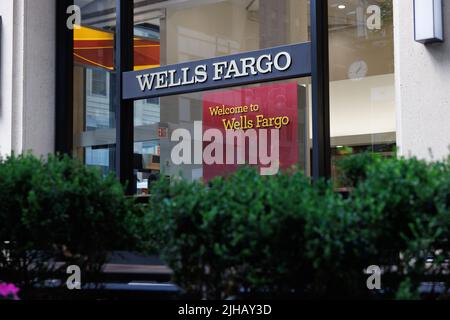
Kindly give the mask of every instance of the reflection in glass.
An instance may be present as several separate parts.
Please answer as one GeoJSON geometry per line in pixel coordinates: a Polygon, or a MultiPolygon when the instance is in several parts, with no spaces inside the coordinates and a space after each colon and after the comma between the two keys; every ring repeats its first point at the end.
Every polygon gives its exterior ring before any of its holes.
{"type": "MultiPolygon", "coordinates": [[[[309,0],[241,0],[205,1],[155,1],[135,0],[135,36],[159,44],[160,56],[157,64],[164,65],[208,58],[281,45],[309,41],[309,0]]],[[[211,93],[196,93],[136,101],[134,109],[135,137],[134,156],[138,193],[146,193],[154,178],[162,172],[169,176],[177,176],[181,174],[189,180],[197,180],[225,174],[226,170],[210,170],[213,174],[205,173],[203,164],[193,164],[174,165],[170,154],[176,143],[170,141],[174,130],[183,128],[194,134],[194,126],[205,122],[205,97],[213,95],[221,96],[218,90],[211,93]]],[[[303,96],[295,104],[295,114],[299,115],[292,127],[295,132],[287,132],[288,138],[297,141],[291,151],[295,153],[295,158],[302,169],[309,173],[309,158],[310,136],[308,127],[309,111],[308,87],[309,78],[302,81],[293,80],[295,95],[298,87],[303,96]]],[[[251,86],[226,90],[222,99],[227,104],[227,92],[237,95],[242,89],[260,86],[251,86]]],[[[265,99],[264,103],[266,108],[275,110],[276,105],[265,99]]],[[[286,96],[280,93],[277,102],[283,101],[286,96]]]]}
{"type": "MultiPolygon", "coordinates": [[[[381,153],[387,156],[392,155],[396,142],[392,0],[328,0],[329,7],[331,134],[333,159],[364,150],[381,153]]],[[[309,23],[309,0],[258,0],[170,1],[134,0],[135,7],[134,50],[135,69],[145,69],[187,61],[209,58],[286,44],[304,42],[310,40],[309,23]]],[[[115,111],[112,103],[114,94],[114,54],[115,0],[76,0],[75,4],[82,8],[82,26],[74,31],[74,153],[89,164],[114,170],[115,121],[115,111]]],[[[169,155],[170,136],[175,128],[191,128],[195,121],[204,121],[203,101],[205,92],[157,99],[148,99],[135,102],[134,111],[135,138],[134,153],[137,184],[141,192],[147,192],[149,183],[165,169],[169,175],[178,175],[180,171],[192,180],[204,177],[203,168],[196,166],[171,166],[169,155]]],[[[309,93],[311,89],[308,78],[296,82],[305,86],[306,110],[301,119],[303,127],[307,129],[305,148],[300,148],[298,160],[308,175],[310,162],[311,125],[309,93]]]]}
{"type": "MultiPolygon", "coordinates": [[[[395,152],[396,131],[394,69],[394,54],[392,0],[376,0],[372,1],[362,0],[328,0],[329,8],[330,80],[330,113],[332,150],[333,162],[344,156],[361,152],[375,152],[391,157],[395,152]]],[[[337,170],[333,166],[333,173],[337,170]]]]}
{"type": "Polygon", "coordinates": [[[87,166],[99,168],[104,175],[111,173],[113,168],[115,164],[115,146],[98,146],[94,147],[85,147],[85,156],[84,161],[87,166]]]}
{"type": "Polygon", "coordinates": [[[74,29],[74,99],[73,103],[74,111],[73,117],[74,137],[74,155],[83,161],[87,165],[101,168],[104,174],[114,171],[115,165],[114,161],[115,157],[115,108],[113,104],[113,98],[115,94],[114,79],[114,44],[115,14],[115,1],[101,0],[75,0],[74,4],[80,6],[82,19],[81,25],[74,29]]]}
{"type": "MultiPolygon", "coordinates": [[[[134,147],[134,164],[137,192],[140,194],[146,194],[151,183],[158,180],[160,175],[160,140],[161,136],[160,129],[160,99],[145,99],[134,102],[134,124],[135,128],[134,147]]],[[[142,45],[135,47],[135,69],[147,69],[160,66],[161,62],[160,27],[160,21],[157,17],[147,21],[135,24],[134,33],[141,41],[142,45]],[[136,50],[140,50],[138,54],[139,59],[137,59],[136,50]]]]}

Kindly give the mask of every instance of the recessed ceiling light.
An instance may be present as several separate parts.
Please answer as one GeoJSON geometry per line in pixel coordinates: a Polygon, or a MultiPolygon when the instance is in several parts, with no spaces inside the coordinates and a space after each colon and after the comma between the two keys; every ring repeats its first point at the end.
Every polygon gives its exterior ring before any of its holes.
{"type": "Polygon", "coordinates": [[[342,5],[338,5],[338,9],[341,9],[342,10],[346,8],[346,5],[340,4],[342,5]]]}

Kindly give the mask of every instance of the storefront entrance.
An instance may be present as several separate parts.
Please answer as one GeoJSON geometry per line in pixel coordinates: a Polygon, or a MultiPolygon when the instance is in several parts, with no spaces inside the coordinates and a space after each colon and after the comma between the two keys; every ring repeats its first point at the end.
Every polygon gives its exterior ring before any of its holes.
{"type": "MultiPolygon", "coordinates": [[[[71,136],[59,144],[59,151],[70,152],[89,165],[101,168],[105,173],[116,172],[123,182],[132,181],[129,192],[147,193],[149,184],[163,172],[169,177],[181,175],[188,180],[206,180],[231,172],[241,165],[235,149],[235,163],[227,164],[225,147],[220,161],[194,159],[197,150],[201,155],[214,140],[205,141],[204,134],[214,129],[226,135],[227,128],[256,131],[248,134],[257,147],[253,159],[249,146],[243,148],[244,163],[264,167],[259,154],[261,129],[276,128],[277,118],[289,123],[279,126],[279,169],[283,170],[294,165],[313,177],[335,175],[333,161],[348,154],[370,151],[391,155],[395,146],[395,122],[392,1],[379,0],[317,1],[300,0],[196,1],[162,1],[134,0],[134,7],[130,1],[75,0],[82,13],[81,28],[68,35],[73,39],[64,63],[72,65],[73,75],[69,73],[72,95],[70,116],[65,109],[60,111],[61,134],[71,136]],[[242,74],[257,77],[254,73],[265,72],[276,68],[275,57],[249,56],[234,67],[226,57],[300,43],[311,43],[311,76],[305,74],[282,78],[267,79],[230,86],[219,81],[214,89],[189,90],[200,86],[204,73],[200,63],[193,77],[182,71],[153,79],[152,85],[175,88],[178,83],[187,85],[186,90],[158,96],[147,92],[136,101],[124,98],[118,88],[126,85],[118,75],[130,71],[148,70],[144,74],[165,66],[176,66],[188,62],[219,58],[229,64],[221,66],[221,78],[245,79],[242,74]],[[193,138],[191,160],[178,163],[173,155],[181,140],[182,131],[193,138]],[[258,111],[231,114],[214,114],[215,108],[250,106],[258,105],[258,111]],[[249,128],[249,123],[259,124],[260,128],[249,128]],[[199,135],[204,141],[195,141],[199,135]]],[[[152,80],[143,75],[140,84],[146,87],[152,80]]],[[[287,61],[284,57],[277,65],[283,69],[287,61]]],[[[265,148],[270,151],[271,143],[269,138],[265,148]]]]}

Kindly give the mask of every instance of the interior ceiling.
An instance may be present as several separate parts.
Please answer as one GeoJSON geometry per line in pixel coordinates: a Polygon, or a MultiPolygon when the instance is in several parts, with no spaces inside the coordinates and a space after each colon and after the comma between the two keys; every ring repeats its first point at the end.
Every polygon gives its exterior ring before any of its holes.
{"type": "MultiPolygon", "coordinates": [[[[335,49],[332,55],[333,63],[332,78],[336,80],[347,78],[348,67],[355,61],[367,57],[366,62],[369,66],[369,74],[386,74],[392,72],[393,66],[386,64],[385,68],[377,70],[373,67],[378,64],[370,62],[378,60],[380,53],[386,61],[393,60],[392,53],[392,34],[375,33],[369,37],[368,36],[355,38],[355,31],[361,23],[357,18],[357,12],[358,8],[363,15],[358,18],[365,20],[366,9],[369,5],[377,4],[383,7],[383,12],[389,9],[390,0],[328,0],[329,6],[329,17],[330,45],[331,49],[335,49]],[[340,4],[346,7],[339,8],[340,4]]],[[[164,8],[175,8],[179,9],[188,8],[199,5],[210,4],[228,1],[241,8],[250,12],[254,15],[258,15],[260,1],[299,1],[297,0],[134,0],[135,8],[135,23],[150,23],[158,26],[160,18],[164,15],[164,8]]],[[[105,29],[113,29],[115,24],[115,0],[75,0],[75,4],[79,5],[82,9],[84,25],[105,29]]]]}
{"type": "Polygon", "coordinates": [[[329,26],[330,30],[338,30],[344,28],[348,28],[355,27],[356,22],[357,18],[357,10],[358,8],[362,9],[364,14],[366,14],[365,10],[371,5],[378,5],[384,7],[393,1],[389,0],[328,0],[329,6],[329,26]],[[339,8],[340,5],[344,5],[346,8],[339,8]]]}
{"type": "MultiPolygon", "coordinates": [[[[383,0],[328,0],[329,6],[329,26],[330,30],[338,30],[344,28],[350,28],[355,26],[357,8],[362,7],[364,8],[372,4],[377,4],[381,5],[389,1],[383,0]],[[340,9],[338,5],[345,5],[345,9],[340,9]]],[[[82,9],[84,20],[94,25],[95,21],[114,23],[114,14],[115,0],[75,0],[75,4],[79,5],[82,9]]],[[[134,0],[135,10],[141,15],[147,13],[166,7],[191,7],[196,5],[221,2],[225,0],[134,0]]],[[[256,12],[259,10],[259,4],[260,0],[227,0],[241,6],[249,11],[256,12]]]]}

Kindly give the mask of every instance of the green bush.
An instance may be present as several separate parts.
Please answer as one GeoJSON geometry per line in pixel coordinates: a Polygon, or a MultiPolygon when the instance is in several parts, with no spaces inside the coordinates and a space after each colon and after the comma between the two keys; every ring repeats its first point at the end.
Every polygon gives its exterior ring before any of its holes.
{"type": "Polygon", "coordinates": [[[216,178],[206,186],[200,183],[190,184],[182,180],[173,182],[170,186],[165,180],[161,180],[152,190],[153,197],[147,223],[154,246],[174,271],[176,283],[182,286],[191,296],[217,299],[237,295],[248,294],[255,296],[276,292],[281,296],[286,296],[294,290],[296,295],[305,296],[314,292],[314,254],[308,251],[307,236],[317,231],[308,225],[320,214],[332,215],[330,211],[343,203],[340,196],[334,194],[330,185],[322,182],[312,187],[308,178],[298,172],[281,173],[275,177],[262,177],[253,169],[244,169],[226,178],[216,178]]]}
{"type": "Polygon", "coordinates": [[[337,255],[330,260],[326,255],[319,256],[321,266],[317,269],[328,275],[332,274],[326,288],[328,292],[341,291],[348,291],[359,297],[368,293],[364,280],[368,277],[361,271],[374,264],[383,269],[382,285],[384,298],[418,297],[418,289],[421,283],[428,281],[447,283],[450,279],[445,276],[445,266],[442,262],[449,258],[449,226],[450,178],[448,161],[429,163],[415,159],[385,159],[367,154],[346,158],[340,164],[345,181],[351,181],[354,188],[349,198],[345,200],[343,219],[337,216],[337,211],[327,218],[319,217],[314,226],[321,226],[317,234],[331,240],[316,242],[314,249],[318,250],[323,247],[337,255]],[[426,263],[428,257],[432,259],[430,263],[426,263]],[[329,268],[335,269],[330,273],[329,268]]]}
{"type": "Polygon", "coordinates": [[[449,277],[442,277],[443,273],[443,262],[450,257],[449,253],[450,217],[449,207],[450,201],[450,180],[449,161],[429,163],[415,159],[393,159],[383,160],[379,159],[367,166],[366,171],[367,178],[358,184],[350,199],[351,207],[355,214],[362,218],[362,229],[366,231],[366,236],[371,244],[369,253],[372,263],[385,266],[394,265],[399,269],[390,272],[386,271],[385,277],[388,282],[391,278],[393,283],[385,282],[391,289],[393,295],[399,287],[404,291],[405,285],[405,277],[407,277],[409,286],[415,292],[423,280],[449,282],[449,277]],[[426,258],[432,258],[434,262],[426,267],[426,258]],[[393,273],[399,277],[390,277],[393,273]]]}
{"type": "MultiPolygon", "coordinates": [[[[301,190],[302,183],[281,185],[281,180],[262,179],[252,170],[244,170],[226,179],[216,178],[207,186],[197,182],[190,184],[182,180],[169,185],[163,179],[152,189],[151,213],[149,217],[149,229],[156,248],[175,273],[175,281],[183,287],[192,296],[218,299],[237,294],[240,285],[253,284],[258,286],[283,285],[275,281],[277,268],[286,268],[283,264],[270,265],[265,257],[269,254],[280,254],[281,252],[274,253],[272,249],[275,241],[288,241],[290,237],[284,237],[272,226],[277,225],[295,228],[295,224],[301,223],[301,217],[296,219],[288,216],[295,211],[289,209],[295,204],[285,201],[294,190],[301,190]],[[279,191],[278,195],[270,193],[266,182],[279,191]],[[291,225],[278,223],[286,219],[292,219],[291,225]],[[263,277],[268,272],[273,272],[273,278],[263,277]]],[[[298,233],[290,233],[294,237],[303,236],[298,233]]],[[[300,175],[296,178],[304,180],[300,175]]],[[[277,244],[282,247],[282,243],[277,244]]]]}
{"type": "Polygon", "coordinates": [[[134,247],[138,239],[134,235],[138,227],[139,208],[125,197],[122,187],[113,176],[103,177],[97,169],[87,167],[78,162],[67,157],[59,158],[51,155],[47,160],[37,159],[31,155],[13,156],[0,162],[0,238],[0,271],[2,280],[15,283],[25,292],[49,277],[54,277],[65,272],[67,265],[79,265],[83,273],[83,281],[90,281],[90,274],[95,278],[106,259],[109,250],[134,247]],[[51,264],[54,260],[63,265],[51,264]]]}
{"type": "Polygon", "coordinates": [[[381,156],[373,154],[367,152],[356,155],[344,157],[337,161],[338,175],[337,179],[341,186],[342,185],[351,188],[355,187],[358,183],[364,181],[367,177],[367,168],[371,165],[378,162],[378,161],[382,160],[381,156]]]}
{"type": "Polygon", "coordinates": [[[253,169],[244,169],[226,178],[217,178],[206,186],[200,183],[191,184],[182,180],[169,183],[165,180],[160,181],[152,191],[153,196],[147,218],[148,231],[154,247],[174,271],[175,281],[194,297],[219,298],[236,295],[271,296],[362,298],[378,297],[391,298],[417,297],[419,283],[431,279],[447,282],[442,263],[448,256],[450,178],[448,161],[430,164],[416,159],[383,159],[366,155],[347,160],[341,170],[354,187],[351,197],[345,199],[333,190],[333,184],[322,181],[312,183],[299,172],[290,172],[271,177],[261,177],[253,169]],[[367,287],[365,270],[373,264],[383,268],[382,291],[370,291],[367,287]],[[424,263],[430,257],[434,259],[430,266],[424,263]]]}
{"type": "MultiPolygon", "coordinates": [[[[340,172],[353,186],[351,195],[346,198],[335,192],[332,182],[321,181],[313,182],[295,170],[268,177],[261,176],[253,169],[243,169],[225,178],[217,178],[207,184],[162,179],[154,186],[150,203],[145,211],[124,195],[122,187],[113,176],[103,177],[99,171],[67,158],[50,157],[44,161],[29,155],[10,157],[0,162],[0,275],[3,281],[15,283],[21,288],[25,298],[29,289],[50,276],[63,275],[67,265],[78,265],[88,274],[83,274],[83,281],[90,281],[89,276],[96,277],[110,250],[145,248],[159,254],[174,271],[174,281],[186,290],[190,297],[216,299],[234,296],[266,297],[387,298],[412,299],[421,297],[418,288],[425,280],[439,283],[444,290],[450,287],[447,264],[450,252],[450,183],[449,160],[430,164],[416,159],[384,159],[367,155],[358,156],[342,161],[340,172]],[[365,268],[375,264],[383,269],[382,291],[367,290],[365,268]],[[54,266],[53,261],[63,262],[54,266]]],[[[440,292],[426,296],[445,298],[440,292]]]]}

